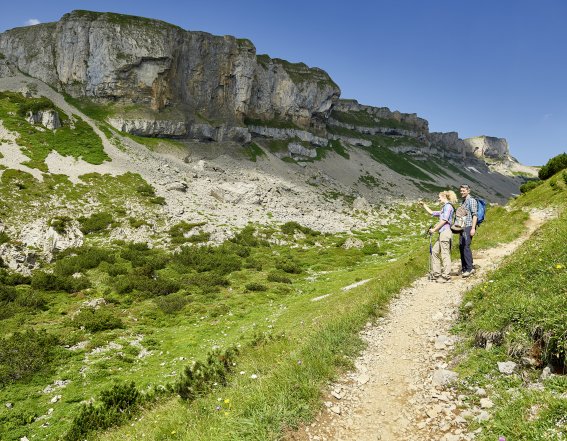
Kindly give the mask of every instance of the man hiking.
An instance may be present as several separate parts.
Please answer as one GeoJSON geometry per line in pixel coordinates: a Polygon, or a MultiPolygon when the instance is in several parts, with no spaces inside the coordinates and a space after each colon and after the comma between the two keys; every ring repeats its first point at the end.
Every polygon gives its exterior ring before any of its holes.
{"type": "Polygon", "coordinates": [[[473,263],[473,258],[471,248],[472,239],[476,233],[476,228],[478,217],[477,211],[478,209],[477,200],[470,195],[470,186],[466,184],[462,184],[459,189],[462,200],[461,208],[465,209],[466,211],[465,225],[459,236],[459,247],[461,262],[461,273],[464,278],[468,277],[474,272],[473,263]]]}

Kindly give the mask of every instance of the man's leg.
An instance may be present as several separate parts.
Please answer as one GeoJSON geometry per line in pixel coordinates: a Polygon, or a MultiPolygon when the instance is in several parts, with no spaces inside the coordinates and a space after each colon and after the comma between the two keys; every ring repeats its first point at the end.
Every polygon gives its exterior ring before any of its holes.
{"type": "Polygon", "coordinates": [[[461,263],[461,273],[465,271],[466,267],[466,263],[464,255],[465,245],[465,239],[464,237],[465,233],[464,231],[459,234],[459,248],[461,263]]]}
{"type": "Polygon", "coordinates": [[[463,256],[464,261],[463,272],[470,272],[473,268],[473,261],[472,252],[470,247],[472,238],[471,239],[470,232],[472,227],[465,227],[465,231],[461,234],[464,236],[463,256]]]}

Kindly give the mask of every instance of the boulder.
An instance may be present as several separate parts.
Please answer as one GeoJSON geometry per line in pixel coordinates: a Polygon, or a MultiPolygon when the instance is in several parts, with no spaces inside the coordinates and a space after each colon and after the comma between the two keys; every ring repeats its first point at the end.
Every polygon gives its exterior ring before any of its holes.
{"type": "Polygon", "coordinates": [[[57,129],[61,127],[61,123],[58,112],[54,110],[50,109],[48,110],[43,110],[35,112],[28,112],[26,119],[31,124],[39,124],[43,125],[46,129],[52,130],[57,129]]]}
{"type": "Polygon", "coordinates": [[[288,149],[289,153],[293,156],[299,156],[309,158],[314,158],[318,155],[316,149],[312,149],[304,146],[301,144],[294,142],[288,143],[288,149]]]}

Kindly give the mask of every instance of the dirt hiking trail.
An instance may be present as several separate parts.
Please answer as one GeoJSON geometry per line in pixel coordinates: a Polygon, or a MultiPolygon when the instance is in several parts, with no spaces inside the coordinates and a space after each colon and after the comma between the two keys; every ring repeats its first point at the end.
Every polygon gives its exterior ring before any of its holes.
{"type": "MultiPolygon", "coordinates": [[[[449,369],[448,360],[456,338],[448,334],[457,317],[459,306],[464,293],[485,280],[487,273],[497,268],[503,259],[516,250],[551,214],[534,210],[526,224],[526,230],[521,237],[510,243],[482,251],[473,250],[476,273],[467,279],[455,275],[450,283],[440,284],[423,277],[399,294],[390,304],[388,313],[374,324],[368,323],[361,334],[368,346],[355,362],[356,370],[348,373],[331,386],[325,398],[325,406],[312,424],[288,435],[288,441],[323,441],[327,440],[358,441],[434,441],[457,441],[474,439],[475,434],[466,432],[467,422],[463,416],[481,419],[488,416],[486,409],[477,408],[464,410],[462,398],[444,386],[457,375],[449,369]]],[[[459,270],[460,262],[453,261],[453,271],[459,270]]]]}

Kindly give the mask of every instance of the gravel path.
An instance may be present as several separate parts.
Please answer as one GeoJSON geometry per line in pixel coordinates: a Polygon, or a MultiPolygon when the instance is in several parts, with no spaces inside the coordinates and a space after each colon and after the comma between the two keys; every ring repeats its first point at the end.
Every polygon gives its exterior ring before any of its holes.
{"type": "MultiPolygon", "coordinates": [[[[465,292],[484,280],[488,272],[493,270],[543,223],[548,214],[533,211],[527,224],[527,231],[514,242],[484,251],[475,253],[475,262],[479,267],[472,278],[454,277],[450,283],[440,284],[421,278],[392,301],[388,314],[373,325],[369,323],[361,334],[368,346],[356,362],[356,370],[347,374],[330,388],[325,399],[325,406],[313,423],[290,435],[290,439],[295,441],[316,440],[352,440],[457,441],[474,439],[474,433],[466,433],[467,424],[462,414],[475,418],[486,418],[487,409],[464,409],[463,400],[443,384],[455,375],[448,365],[455,338],[448,333],[457,318],[458,307],[465,292]]],[[[458,270],[458,264],[454,261],[453,270],[458,270]]]]}

